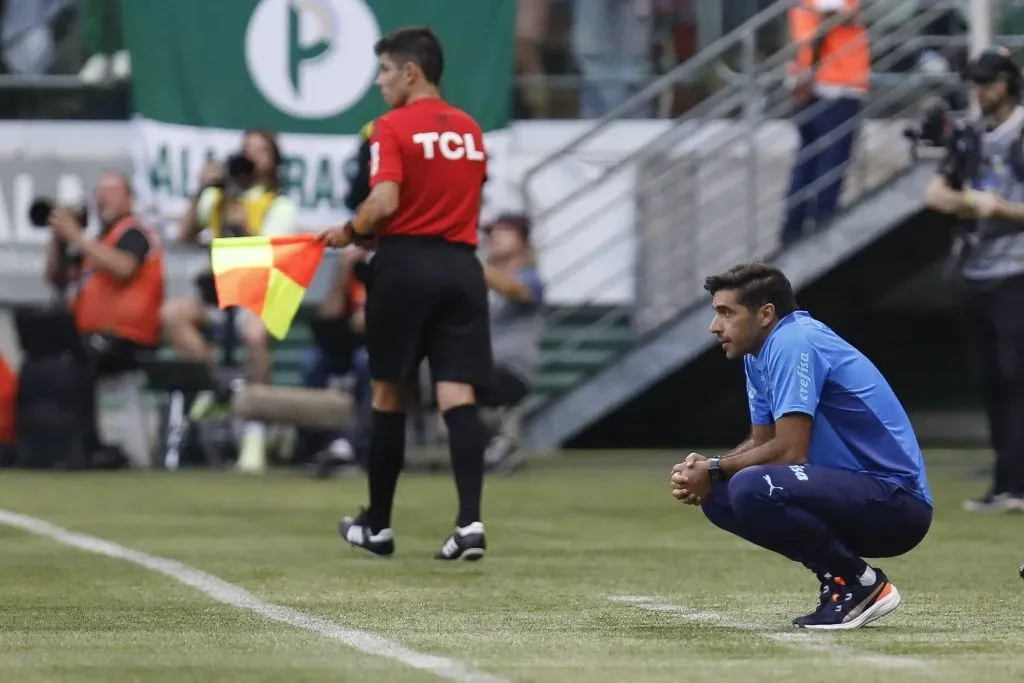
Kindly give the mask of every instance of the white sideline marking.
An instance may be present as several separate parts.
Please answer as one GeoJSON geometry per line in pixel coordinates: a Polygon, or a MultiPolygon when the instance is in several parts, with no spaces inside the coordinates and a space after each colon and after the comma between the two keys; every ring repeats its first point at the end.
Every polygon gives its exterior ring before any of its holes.
{"type": "Polygon", "coordinates": [[[651,596],[628,595],[624,596],[608,596],[608,600],[614,603],[627,605],[648,611],[669,614],[685,621],[703,623],[736,630],[754,632],[763,637],[773,641],[798,646],[802,648],[836,656],[850,657],[863,662],[886,668],[922,669],[928,666],[925,661],[909,657],[866,653],[839,645],[821,634],[804,631],[790,632],[774,632],[765,624],[735,620],[716,612],[697,611],[678,605],[662,602],[651,596]]]}
{"type": "Polygon", "coordinates": [[[150,555],[95,537],[71,531],[42,520],[6,510],[0,510],[0,524],[17,528],[92,553],[126,561],[164,575],[194,588],[221,603],[240,609],[251,611],[267,619],[310,631],[342,643],[365,654],[386,658],[458,683],[509,683],[504,679],[474,670],[457,661],[414,651],[394,642],[368,632],[343,626],[319,617],[290,608],[266,602],[240,587],[171,559],[150,555]]]}

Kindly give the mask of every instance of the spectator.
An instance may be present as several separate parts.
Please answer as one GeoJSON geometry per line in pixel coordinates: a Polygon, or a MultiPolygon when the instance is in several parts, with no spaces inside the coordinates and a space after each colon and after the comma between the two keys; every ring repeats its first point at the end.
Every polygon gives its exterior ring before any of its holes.
{"type": "MultiPolygon", "coordinates": [[[[349,185],[344,201],[346,207],[354,214],[369,194],[371,145],[375,121],[369,121],[362,126],[359,135],[359,145],[354,155],[345,164],[345,175],[349,185]]],[[[358,459],[368,445],[368,434],[358,427],[351,436],[354,441],[347,445],[343,442],[335,441],[332,445],[334,449],[333,453],[329,450],[318,457],[320,464],[319,475],[327,475],[339,460],[343,462],[350,457],[350,447],[358,459]]],[[[426,443],[424,418],[418,385],[414,386],[410,400],[416,407],[411,411],[410,420],[416,443],[422,445],[426,443]]],[[[361,260],[351,265],[351,277],[360,282],[353,282],[353,286],[360,284],[365,288],[368,284],[370,253],[360,250],[351,254],[362,253],[361,260]]],[[[354,358],[357,393],[362,380],[368,381],[368,356],[365,350],[357,350],[354,358]]],[[[361,425],[369,424],[369,396],[364,397],[360,394],[356,399],[361,425]]],[[[335,300],[340,301],[342,297],[338,296],[335,300]]],[[[362,297],[365,302],[365,289],[362,297]]]]}
{"type": "Polygon", "coordinates": [[[516,47],[516,61],[518,74],[530,79],[522,89],[523,96],[532,118],[547,118],[549,110],[549,92],[544,80],[543,48],[548,26],[549,0],[518,0],[515,31],[516,47]]]}
{"type": "Polygon", "coordinates": [[[79,9],[82,25],[85,53],[89,55],[78,76],[83,82],[92,84],[104,82],[109,79],[125,80],[129,78],[131,73],[131,60],[125,45],[121,17],[121,3],[109,0],[78,0],[79,9]]]}
{"type": "MultiPolygon", "coordinates": [[[[303,363],[303,385],[310,388],[327,388],[332,377],[352,375],[352,393],[356,404],[357,424],[364,424],[370,413],[370,386],[369,359],[364,342],[366,287],[355,275],[355,271],[366,255],[365,250],[351,246],[339,255],[339,267],[330,290],[320,305],[317,318],[312,322],[315,344],[308,352],[303,363]]],[[[319,476],[325,475],[338,466],[350,465],[356,462],[357,449],[354,445],[356,434],[325,434],[332,440],[316,456],[319,476]]],[[[317,434],[308,433],[306,443],[318,441],[317,434]]],[[[316,449],[321,445],[313,443],[316,449]]]]}
{"type": "MultiPolygon", "coordinates": [[[[182,222],[179,240],[185,243],[198,243],[201,234],[208,230],[213,237],[233,235],[258,235],[271,236],[288,234],[294,231],[295,209],[292,200],[282,193],[279,177],[281,155],[274,134],[261,130],[251,130],[244,135],[242,155],[252,163],[252,178],[230,178],[230,172],[218,180],[219,167],[212,163],[204,170],[203,187],[191,200],[182,222]]],[[[246,351],[246,381],[264,385],[270,382],[272,368],[268,333],[264,324],[257,316],[239,308],[234,312],[235,331],[227,329],[227,317],[217,308],[210,278],[207,274],[200,288],[206,291],[203,297],[171,300],[164,307],[162,314],[164,325],[176,351],[183,357],[213,363],[214,351],[204,338],[200,328],[212,323],[217,335],[223,338],[237,332],[246,351]]],[[[238,466],[245,471],[261,471],[265,466],[265,430],[262,424],[253,422],[247,425],[243,436],[238,466]]],[[[213,408],[227,400],[229,393],[226,388],[217,395],[201,394],[190,410],[190,419],[197,420],[208,415],[213,408]]]]}
{"type": "Polygon", "coordinates": [[[816,230],[836,211],[841,191],[844,170],[851,157],[856,128],[853,124],[867,95],[871,67],[867,32],[858,16],[859,0],[803,0],[790,10],[789,21],[791,40],[798,45],[796,60],[788,66],[800,143],[792,173],[781,234],[783,244],[790,244],[802,236],[808,223],[816,230]],[[833,28],[821,29],[826,22],[833,28]]]}
{"type": "Polygon", "coordinates": [[[370,143],[373,133],[374,121],[369,121],[362,126],[358,135],[359,145],[355,154],[346,161],[344,171],[348,186],[344,201],[346,208],[354,214],[369,194],[371,147],[370,143]]]}
{"type": "MultiPolygon", "coordinates": [[[[572,43],[574,56],[583,76],[580,94],[580,118],[598,118],[625,101],[641,88],[650,71],[650,56],[653,25],[653,0],[573,0],[572,43]]],[[[653,109],[648,103],[627,113],[628,118],[644,118],[653,116],[653,109]]]]}
{"type": "MultiPolygon", "coordinates": [[[[490,294],[490,312],[492,343],[494,359],[494,377],[491,385],[478,389],[477,402],[481,407],[504,410],[515,409],[528,394],[540,364],[539,338],[543,327],[542,307],[544,291],[536,266],[530,242],[530,222],[526,216],[518,214],[503,214],[483,229],[490,239],[490,251],[484,267],[490,294]]],[[[485,455],[485,465],[489,471],[511,471],[523,462],[516,447],[514,434],[510,434],[505,422],[491,441],[485,455]]]]}

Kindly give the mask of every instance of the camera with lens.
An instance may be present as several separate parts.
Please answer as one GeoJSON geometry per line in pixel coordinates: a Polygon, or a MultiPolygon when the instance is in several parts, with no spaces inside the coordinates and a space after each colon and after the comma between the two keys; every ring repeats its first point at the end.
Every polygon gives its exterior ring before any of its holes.
{"type": "MultiPolygon", "coordinates": [[[[55,285],[59,297],[62,299],[71,280],[71,269],[80,266],[82,257],[80,253],[72,253],[69,244],[63,239],[57,239],[58,273],[55,285]]],[[[28,214],[29,221],[32,226],[39,229],[49,228],[50,219],[56,204],[49,198],[40,197],[33,200],[30,206],[28,214]]],[[[76,207],[67,207],[80,225],[84,228],[88,221],[87,208],[84,204],[76,207]]]]}
{"type": "MultiPolygon", "coordinates": [[[[51,215],[55,207],[55,203],[48,198],[38,197],[31,203],[28,214],[29,220],[31,225],[37,228],[43,229],[48,228],[51,215]]],[[[87,208],[84,204],[77,207],[67,207],[79,223],[84,228],[88,222],[88,217],[87,208]]]]}
{"type": "Polygon", "coordinates": [[[234,153],[225,160],[225,172],[219,180],[211,185],[222,190],[226,199],[233,200],[240,197],[254,185],[255,173],[255,165],[250,159],[240,153],[234,153]]]}
{"type": "MultiPolygon", "coordinates": [[[[241,201],[244,194],[253,187],[255,180],[255,165],[249,158],[240,153],[234,153],[225,160],[225,171],[220,179],[209,186],[220,189],[222,194],[220,211],[225,210],[228,204],[241,201]]],[[[234,225],[225,223],[220,234],[224,237],[242,237],[248,234],[243,226],[234,225]]]]}
{"type": "Polygon", "coordinates": [[[919,146],[945,149],[946,155],[937,171],[945,177],[951,188],[957,190],[963,189],[966,182],[977,175],[982,161],[982,134],[976,125],[952,114],[946,101],[938,97],[927,99],[922,108],[922,116],[917,124],[906,129],[903,134],[911,141],[912,155],[916,161],[919,146]]]}
{"type": "MultiPolygon", "coordinates": [[[[925,101],[921,123],[904,132],[913,144],[912,153],[916,161],[917,144],[944,148],[947,153],[939,169],[952,189],[960,190],[968,180],[976,177],[984,162],[982,145],[983,123],[965,120],[952,115],[945,99],[934,97],[925,101]]],[[[1019,103],[1024,89],[1024,76],[1006,48],[997,46],[984,50],[969,63],[962,74],[962,81],[981,87],[1002,81],[1005,85],[1005,96],[1011,101],[1019,103]]],[[[1018,180],[1024,182],[1024,135],[1013,142],[1008,158],[1002,160],[1018,180]]]]}

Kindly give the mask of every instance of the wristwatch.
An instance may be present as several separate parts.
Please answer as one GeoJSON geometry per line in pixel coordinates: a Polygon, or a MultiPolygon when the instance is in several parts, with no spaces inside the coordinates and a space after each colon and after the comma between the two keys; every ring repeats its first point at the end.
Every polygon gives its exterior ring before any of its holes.
{"type": "Polygon", "coordinates": [[[708,471],[709,479],[712,484],[716,484],[726,481],[725,473],[721,470],[719,458],[712,458],[708,460],[708,471]]]}
{"type": "Polygon", "coordinates": [[[349,220],[343,227],[344,233],[351,243],[358,245],[372,240],[374,236],[372,233],[361,233],[355,230],[353,221],[349,220]]]}

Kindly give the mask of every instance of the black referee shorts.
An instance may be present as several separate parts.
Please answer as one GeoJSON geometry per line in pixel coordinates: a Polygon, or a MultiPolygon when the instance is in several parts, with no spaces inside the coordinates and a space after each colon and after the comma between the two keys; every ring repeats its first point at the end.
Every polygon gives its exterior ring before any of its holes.
{"type": "Polygon", "coordinates": [[[490,384],[493,369],[487,289],[482,267],[472,246],[424,237],[391,236],[383,238],[372,260],[366,307],[367,344],[372,379],[383,381],[402,382],[415,377],[421,362],[427,358],[433,382],[447,381],[480,387],[490,384]]]}

